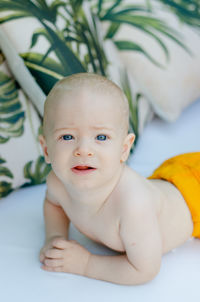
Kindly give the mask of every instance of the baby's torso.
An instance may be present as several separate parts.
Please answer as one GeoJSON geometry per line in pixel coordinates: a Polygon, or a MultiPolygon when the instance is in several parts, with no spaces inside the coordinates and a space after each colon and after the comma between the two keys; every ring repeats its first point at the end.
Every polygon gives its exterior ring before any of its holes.
{"type": "MultiPolygon", "coordinates": [[[[158,222],[162,239],[163,253],[165,253],[183,243],[191,236],[193,228],[193,224],[189,210],[180,192],[171,184],[165,181],[159,180],[148,180],[138,175],[128,167],[126,167],[124,174],[117,187],[112,193],[106,201],[105,204],[99,212],[93,216],[87,214],[87,209],[82,208],[76,209],[67,205],[70,205],[66,201],[67,195],[60,194],[60,204],[68,215],[71,221],[77,229],[91,239],[103,244],[112,249],[120,252],[124,252],[124,248],[122,240],[120,236],[120,219],[124,204],[129,199],[133,200],[132,212],[134,209],[135,202],[142,202],[143,194],[145,190],[155,212],[158,222]]],[[[145,225],[145,220],[140,222],[145,225]]]]}
{"type": "Polygon", "coordinates": [[[52,170],[48,177],[47,185],[48,189],[48,196],[51,201],[56,204],[61,206],[66,214],[69,218],[71,222],[78,230],[89,238],[110,248],[123,253],[124,249],[121,239],[119,235],[119,224],[120,218],[119,211],[118,207],[120,199],[118,194],[111,193],[106,200],[103,200],[104,205],[97,213],[91,214],[91,208],[77,203],[76,200],[72,200],[69,195],[65,187],[61,182],[56,176],[52,170]]]}
{"type": "Polygon", "coordinates": [[[73,224],[78,230],[89,238],[110,248],[123,253],[124,249],[121,239],[119,235],[119,220],[120,218],[117,210],[114,206],[110,198],[106,203],[106,204],[97,214],[93,215],[88,215],[87,210],[83,211],[79,208],[79,213],[71,208],[71,209],[67,208],[63,202],[63,208],[68,214],[70,219],[73,224]]]}

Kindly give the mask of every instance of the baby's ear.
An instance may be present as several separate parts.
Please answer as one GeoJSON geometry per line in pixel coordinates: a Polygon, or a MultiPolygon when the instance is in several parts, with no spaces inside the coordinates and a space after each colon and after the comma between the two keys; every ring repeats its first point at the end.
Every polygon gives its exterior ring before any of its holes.
{"type": "Polygon", "coordinates": [[[39,135],[39,141],[43,150],[44,155],[46,163],[49,164],[50,162],[49,155],[47,150],[47,146],[45,138],[43,135],[39,135]]]}
{"type": "Polygon", "coordinates": [[[126,137],[123,144],[123,149],[121,157],[121,162],[125,162],[128,158],[132,144],[133,144],[135,139],[135,135],[133,133],[129,133],[126,137]]]}

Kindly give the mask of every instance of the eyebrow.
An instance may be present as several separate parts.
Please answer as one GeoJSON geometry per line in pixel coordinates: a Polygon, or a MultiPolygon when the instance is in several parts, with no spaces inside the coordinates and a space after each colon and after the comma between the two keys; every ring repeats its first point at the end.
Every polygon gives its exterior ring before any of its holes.
{"type": "MultiPolygon", "coordinates": [[[[97,130],[103,130],[114,131],[114,128],[106,126],[94,126],[89,128],[97,130]]],[[[68,130],[76,130],[78,129],[73,127],[67,126],[69,127],[59,128],[54,131],[54,133],[55,133],[59,131],[68,130]]]]}

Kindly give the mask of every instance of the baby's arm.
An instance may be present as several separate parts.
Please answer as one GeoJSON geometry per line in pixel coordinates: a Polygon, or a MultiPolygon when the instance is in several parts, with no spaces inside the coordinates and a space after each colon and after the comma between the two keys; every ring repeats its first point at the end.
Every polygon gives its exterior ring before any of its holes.
{"type": "Polygon", "coordinates": [[[45,230],[45,243],[43,247],[40,252],[40,261],[44,264],[45,259],[48,258],[48,253],[49,251],[54,249],[55,250],[56,248],[54,243],[56,239],[61,238],[67,240],[68,236],[69,220],[68,218],[61,207],[52,203],[46,198],[44,204],[44,208],[45,230]]]}
{"type": "Polygon", "coordinates": [[[90,252],[76,242],[72,240],[68,240],[68,233],[69,225],[70,221],[67,215],[63,209],[59,204],[59,199],[68,198],[65,189],[52,171],[49,175],[47,179],[47,192],[44,204],[44,214],[46,237],[45,243],[43,247],[40,252],[40,260],[43,264],[41,268],[48,271],[61,272],[69,272],[84,275],[86,265],[90,256],[90,252]]]}
{"type": "Polygon", "coordinates": [[[162,251],[161,242],[161,237],[156,214],[149,203],[141,206],[139,205],[133,212],[133,207],[128,208],[122,213],[122,217],[120,225],[120,235],[126,251],[126,255],[114,256],[108,256],[90,255],[89,261],[87,267],[86,276],[102,280],[104,280],[120,284],[133,285],[144,283],[153,279],[159,271],[160,267],[162,251]]]}
{"type": "Polygon", "coordinates": [[[60,205],[53,204],[50,200],[46,199],[45,198],[44,207],[44,211],[45,227],[46,241],[48,241],[52,239],[52,238],[59,237],[65,238],[67,241],[68,237],[69,219],[60,205]]]}
{"type": "Polygon", "coordinates": [[[54,178],[50,174],[47,180],[47,191],[44,203],[44,210],[45,232],[45,243],[43,248],[41,249],[40,254],[40,262],[44,262],[46,251],[53,248],[53,241],[57,238],[62,238],[66,240],[68,239],[68,232],[70,220],[69,219],[62,208],[56,200],[53,193],[52,192],[51,188],[52,182],[54,182],[54,186],[56,185],[52,178],[54,178]]]}
{"type": "Polygon", "coordinates": [[[161,238],[157,218],[151,206],[143,204],[139,209],[128,208],[124,210],[121,217],[119,234],[123,243],[126,253],[127,254],[116,256],[102,256],[92,254],[79,244],[73,241],[59,240],[55,243],[55,247],[60,251],[54,255],[49,252],[50,259],[46,259],[44,269],[50,271],[57,271],[83,275],[88,277],[120,284],[133,285],[144,283],[153,279],[158,272],[159,272],[161,260],[161,238]]]}

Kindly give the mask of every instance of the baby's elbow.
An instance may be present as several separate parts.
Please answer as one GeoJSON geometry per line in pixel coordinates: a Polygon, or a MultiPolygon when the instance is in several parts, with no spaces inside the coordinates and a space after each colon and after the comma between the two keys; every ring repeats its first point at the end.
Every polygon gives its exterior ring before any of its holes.
{"type": "Polygon", "coordinates": [[[151,267],[151,269],[142,271],[140,272],[141,276],[141,282],[140,284],[148,283],[149,282],[156,278],[157,274],[158,275],[160,271],[160,265],[155,266],[157,265],[153,266],[155,267],[151,267]]]}
{"type": "Polygon", "coordinates": [[[146,272],[144,275],[143,282],[141,283],[146,283],[151,281],[156,278],[156,277],[159,273],[160,269],[156,270],[158,269],[156,269],[149,272],[146,272]]]}
{"type": "Polygon", "coordinates": [[[135,280],[135,275],[133,278],[131,282],[130,281],[131,285],[139,285],[144,284],[150,282],[154,279],[155,279],[158,274],[159,274],[160,270],[160,266],[158,267],[154,267],[150,269],[140,270],[137,271],[137,277],[135,280]]]}

